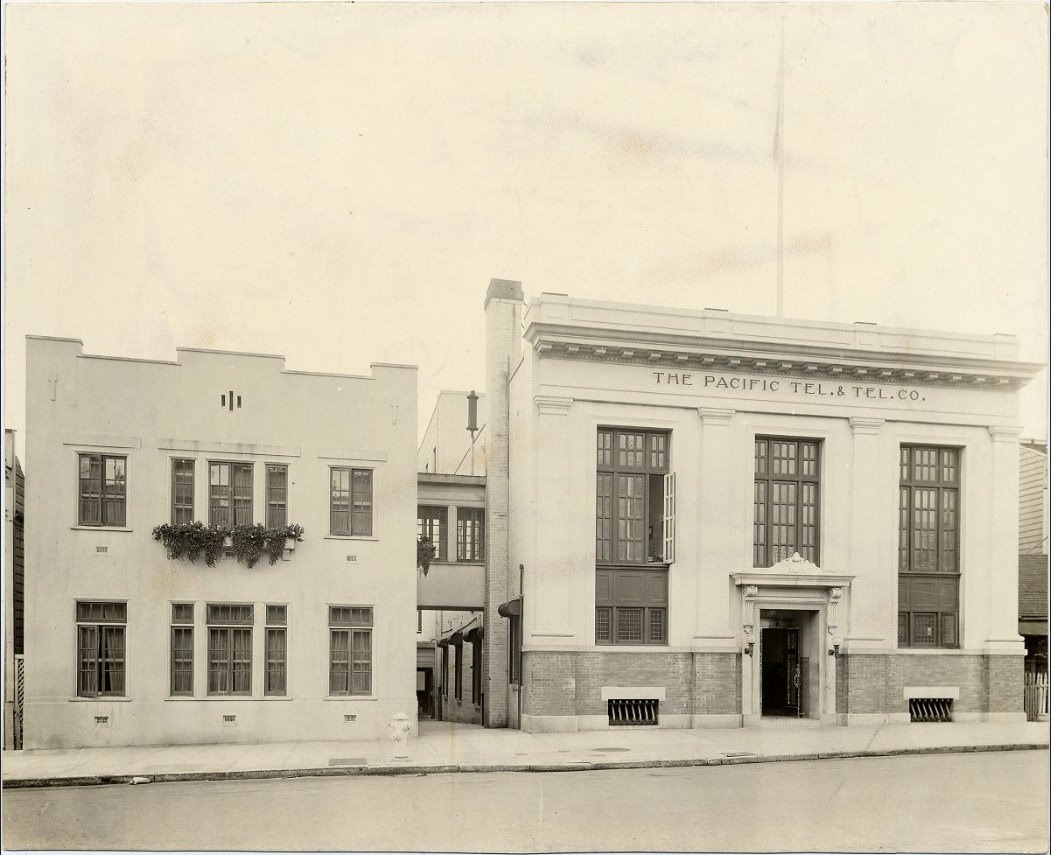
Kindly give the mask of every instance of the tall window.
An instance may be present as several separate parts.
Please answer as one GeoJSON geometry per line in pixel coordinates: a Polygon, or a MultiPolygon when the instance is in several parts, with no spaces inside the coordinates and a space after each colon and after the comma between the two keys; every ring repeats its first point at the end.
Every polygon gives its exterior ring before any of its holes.
{"type": "Polygon", "coordinates": [[[177,525],[191,523],[194,518],[194,487],[195,461],[191,459],[174,459],[172,463],[172,523],[177,525]]]}
{"type": "Polygon", "coordinates": [[[236,463],[214,462],[209,464],[209,520],[211,525],[222,526],[253,525],[253,463],[236,463]]]}
{"type": "Polygon", "coordinates": [[[208,675],[208,695],[251,695],[252,648],[252,629],[254,622],[254,609],[252,605],[237,605],[220,604],[207,606],[209,666],[208,675]]]}
{"type": "Polygon", "coordinates": [[[434,546],[434,560],[443,561],[447,560],[447,507],[418,506],[417,537],[428,537],[434,546]]]}
{"type": "Polygon", "coordinates": [[[753,567],[768,567],[798,552],[803,558],[819,564],[819,519],[820,443],[813,440],[800,440],[772,437],[755,437],[753,557],[753,567]]]}
{"type": "Polygon", "coordinates": [[[170,692],[172,696],[193,696],[193,638],[194,604],[172,604],[171,627],[171,683],[170,692]]]}
{"type": "Polygon", "coordinates": [[[330,533],[334,535],[346,535],[371,536],[373,527],[373,489],[372,470],[343,467],[332,467],[331,472],[330,511],[330,533]]]}
{"type": "Polygon", "coordinates": [[[597,435],[596,582],[596,644],[667,644],[668,572],[666,565],[674,559],[674,476],[669,471],[669,434],[631,429],[600,428],[597,435]]]}
{"type": "Polygon", "coordinates": [[[371,607],[331,606],[329,610],[330,653],[329,674],[329,695],[370,695],[372,690],[372,639],[373,611],[371,607]]]}
{"type": "Polygon", "coordinates": [[[266,527],[271,528],[281,528],[287,526],[288,469],[286,465],[266,464],[266,527]]]}
{"type": "Polygon", "coordinates": [[[266,605],[266,645],[266,667],[264,681],[264,695],[285,696],[287,687],[287,607],[283,605],[266,605]]]}
{"type": "Polygon", "coordinates": [[[482,561],[485,557],[484,524],[485,520],[485,511],[481,508],[471,508],[459,507],[457,511],[457,561],[482,561]]]}
{"type": "Polygon", "coordinates": [[[78,649],[77,697],[90,697],[123,696],[125,692],[125,635],[127,620],[127,604],[122,602],[77,602],[76,610],[78,649]]]}
{"type": "Polygon", "coordinates": [[[126,457],[87,453],[79,455],[79,501],[78,524],[88,526],[124,526],[126,522],[126,457]]]}
{"type": "Polygon", "coordinates": [[[902,446],[900,450],[899,523],[899,586],[898,645],[905,647],[958,647],[959,532],[960,451],[956,448],[925,446],[902,446]]]}

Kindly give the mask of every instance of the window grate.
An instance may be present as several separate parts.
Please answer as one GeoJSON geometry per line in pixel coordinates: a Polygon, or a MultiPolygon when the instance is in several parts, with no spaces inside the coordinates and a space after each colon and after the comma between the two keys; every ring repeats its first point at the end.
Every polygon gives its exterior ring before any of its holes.
{"type": "Polygon", "coordinates": [[[952,722],[953,700],[946,698],[911,698],[909,702],[910,722],[952,722]]]}
{"type": "Polygon", "coordinates": [[[631,725],[657,725],[659,716],[659,699],[609,699],[608,704],[608,718],[610,726],[631,725]]]}

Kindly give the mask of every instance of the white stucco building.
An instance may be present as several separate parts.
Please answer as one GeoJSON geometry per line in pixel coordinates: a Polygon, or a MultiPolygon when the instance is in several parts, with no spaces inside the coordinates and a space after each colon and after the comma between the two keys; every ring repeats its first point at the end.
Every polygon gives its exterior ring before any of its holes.
{"type": "Polygon", "coordinates": [[[27,600],[25,746],[29,748],[384,737],[389,719],[398,711],[414,716],[415,560],[413,538],[416,507],[416,368],[375,363],[367,377],[288,371],[281,357],[180,348],[173,363],[87,355],[77,340],[30,337],[27,343],[27,460],[40,475],[27,481],[27,600]],[[295,524],[306,532],[271,564],[265,553],[252,568],[227,554],[210,567],[203,560],[170,559],[152,531],[161,524],[185,525],[195,521],[234,528],[254,524],[276,531],[295,524]]]}
{"type": "Polygon", "coordinates": [[[1023,645],[1017,629],[1018,394],[1040,366],[1018,362],[1015,338],[789,320],[580,300],[543,293],[526,308],[520,283],[494,279],[487,293],[489,574],[487,609],[489,719],[536,731],[605,728],[629,719],[671,727],[740,726],[770,715],[806,716],[831,724],[906,722],[927,716],[969,720],[1021,719],[1023,645]]]}

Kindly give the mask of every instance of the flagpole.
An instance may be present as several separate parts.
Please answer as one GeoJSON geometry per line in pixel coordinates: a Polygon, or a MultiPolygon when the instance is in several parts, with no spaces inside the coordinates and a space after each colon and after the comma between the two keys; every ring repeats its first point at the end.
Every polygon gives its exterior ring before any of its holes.
{"type": "Polygon", "coordinates": [[[781,31],[777,125],[778,148],[777,152],[778,170],[777,275],[776,315],[779,320],[784,316],[784,161],[784,106],[785,68],[784,23],[782,18],[781,31]]]}

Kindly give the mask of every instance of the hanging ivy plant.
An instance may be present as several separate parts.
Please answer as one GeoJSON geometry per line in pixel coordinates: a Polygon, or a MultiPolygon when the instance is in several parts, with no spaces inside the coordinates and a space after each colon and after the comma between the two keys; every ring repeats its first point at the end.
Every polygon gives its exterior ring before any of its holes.
{"type": "Polygon", "coordinates": [[[422,570],[425,577],[428,573],[431,562],[435,556],[436,552],[436,546],[430,538],[425,536],[420,536],[417,541],[417,567],[422,570]]]}
{"type": "Polygon", "coordinates": [[[186,524],[163,524],[153,528],[153,538],[163,544],[171,560],[184,559],[193,563],[203,556],[207,566],[213,567],[227,549],[227,539],[236,559],[251,569],[265,552],[272,566],[281,558],[287,539],[302,541],[303,527],[296,524],[274,528],[268,528],[260,524],[228,527],[222,526],[206,526],[200,521],[186,524]]]}

